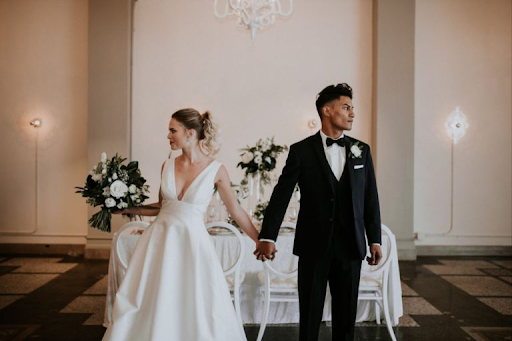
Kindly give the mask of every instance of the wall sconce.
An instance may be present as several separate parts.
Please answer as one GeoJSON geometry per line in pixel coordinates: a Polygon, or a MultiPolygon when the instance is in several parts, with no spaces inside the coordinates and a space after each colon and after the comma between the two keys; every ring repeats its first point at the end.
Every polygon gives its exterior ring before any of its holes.
{"type": "Polygon", "coordinates": [[[36,128],[35,147],[35,174],[34,172],[35,180],[35,190],[34,188],[35,194],[35,225],[33,230],[29,232],[25,232],[24,234],[32,234],[36,232],[38,227],[38,149],[39,131],[42,126],[42,122],[43,123],[41,118],[36,118],[30,121],[30,125],[35,128],[36,128]]]}
{"type": "Polygon", "coordinates": [[[42,126],[42,119],[40,118],[36,118],[31,121],[30,120],[30,125],[34,127],[34,128],[38,128],[42,126]]]}
{"type": "Polygon", "coordinates": [[[445,124],[445,128],[448,133],[452,139],[453,143],[456,144],[465,134],[469,125],[466,118],[465,114],[461,111],[460,111],[459,107],[455,107],[457,108],[450,114],[446,123],[445,124]]]}
{"type": "Polygon", "coordinates": [[[445,124],[445,128],[451,138],[451,197],[450,220],[450,227],[448,231],[443,234],[448,234],[452,231],[453,227],[454,207],[454,149],[455,151],[454,145],[465,135],[468,128],[469,124],[465,115],[457,106],[456,109],[448,116],[448,120],[445,124]]]}
{"type": "Polygon", "coordinates": [[[317,127],[318,123],[318,121],[316,119],[312,119],[308,121],[308,127],[313,130],[314,129],[317,127]]]}

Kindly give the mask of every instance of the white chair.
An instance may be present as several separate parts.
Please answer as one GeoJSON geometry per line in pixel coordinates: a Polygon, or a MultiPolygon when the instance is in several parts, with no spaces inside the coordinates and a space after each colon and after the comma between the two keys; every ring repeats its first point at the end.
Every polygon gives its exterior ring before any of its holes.
{"type": "Polygon", "coordinates": [[[133,252],[133,247],[126,247],[126,237],[132,235],[141,235],[150,224],[148,222],[140,221],[133,221],[124,225],[115,233],[113,242],[114,252],[117,264],[119,265],[122,272],[123,278],[126,271],[133,252]]]}
{"type": "Polygon", "coordinates": [[[392,340],[397,341],[392,327],[388,301],[389,273],[391,264],[396,253],[396,243],[394,235],[387,226],[382,225],[382,246],[381,246],[383,257],[377,266],[369,266],[364,260],[361,271],[361,276],[359,288],[359,301],[375,301],[375,306],[376,322],[380,325],[380,308],[382,308],[385,317],[386,325],[392,340]]]}
{"type": "Polygon", "coordinates": [[[245,254],[245,242],[240,232],[231,224],[219,221],[217,222],[211,222],[206,225],[207,230],[221,227],[230,230],[237,238],[239,246],[239,252],[233,264],[229,265],[225,268],[223,267],[224,274],[234,303],[236,314],[242,333],[245,338],[245,332],[243,328],[243,323],[241,315],[240,300],[240,290],[244,275],[241,271],[241,266],[244,254],[245,254]]]}
{"type": "MultiPolygon", "coordinates": [[[[271,302],[298,302],[298,282],[297,277],[298,269],[296,268],[288,272],[279,271],[274,268],[269,261],[264,261],[264,271],[259,276],[264,283],[262,290],[262,293],[264,305],[260,327],[257,339],[257,341],[261,341],[263,337],[267,323],[271,302]]],[[[296,229],[295,223],[285,222],[280,227],[296,229]]]]}

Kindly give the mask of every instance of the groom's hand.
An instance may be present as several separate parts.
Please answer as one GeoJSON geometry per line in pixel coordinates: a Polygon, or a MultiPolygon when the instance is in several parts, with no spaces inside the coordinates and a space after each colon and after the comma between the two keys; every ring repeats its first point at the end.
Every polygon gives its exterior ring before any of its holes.
{"type": "Polygon", "coordinates": [[[276,246],[275,248],[275,243],[263,241],[257,243],[256,248],[254,252],[254,254],[258,260],[264,261],[268,260],[272,260],[275,258],[275,254],[277,251],[276,246]]]}
{"type": "Polygon", "coordinates": [[[378,265],[380,261],[382,258],[382,252],[380,246],[380,245],[375,244],[370,246],[370,251],[371,257],[367,257],[366,259],[369,265],[378,265]]]}

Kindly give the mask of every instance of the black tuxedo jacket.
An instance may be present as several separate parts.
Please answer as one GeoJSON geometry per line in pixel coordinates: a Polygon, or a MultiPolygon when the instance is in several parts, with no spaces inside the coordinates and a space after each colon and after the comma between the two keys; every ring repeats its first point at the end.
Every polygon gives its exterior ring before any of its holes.
{"type": "MultiPolygon", "coordinates": [[[[290,146],[288,159],[277,184],[274,189],[266,211],[259,239],[276,239],[292,194],[297,182],[301,192],[300,209],[298,217],[293,253],[298,256],[305,255],[309,258],[322,258],[327,252],[333,238],[340,236],[334,233],[335,226],[336,206],[334,202],[335,188],[336,184],[333,180],[332,172],[325,155],[320,132],[290,146]]],[[[366,253],[365,230],[369,244],[381,243],[381,225],[379,203],[374,168],[369,146],[362,142],[345,135],[346,164],[343,172],[348,172],[352,202],[353,214],[347,227],[353,229],[355,238],[354,243],[361,259],[365,257],[366,253]],[[357,158],[351,152],[351,147],[357,143],[362,152],[361,157],[357,158]]]]}

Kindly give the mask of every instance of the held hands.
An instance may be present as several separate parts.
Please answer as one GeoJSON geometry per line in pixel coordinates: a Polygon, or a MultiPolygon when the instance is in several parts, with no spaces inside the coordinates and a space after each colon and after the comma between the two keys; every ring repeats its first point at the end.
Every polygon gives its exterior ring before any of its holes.
{"type": "Polygon", "coordinates": [[[371,257],[366,257],[366,259],[369,265],[378,265],[380,261],[382,258],[382,252],[380,247],[381,246],[376,244],[370,246],[370,251],[371,257]]]}
{"type": "Polygon", "coordinates": [[[255,255],[257,259],[263,261],[270,260],[274,260],[277,250],[275,246],[275,243],[263,241],[258,241],[256,244],[256,248],[253,254],[255,255]]]}

